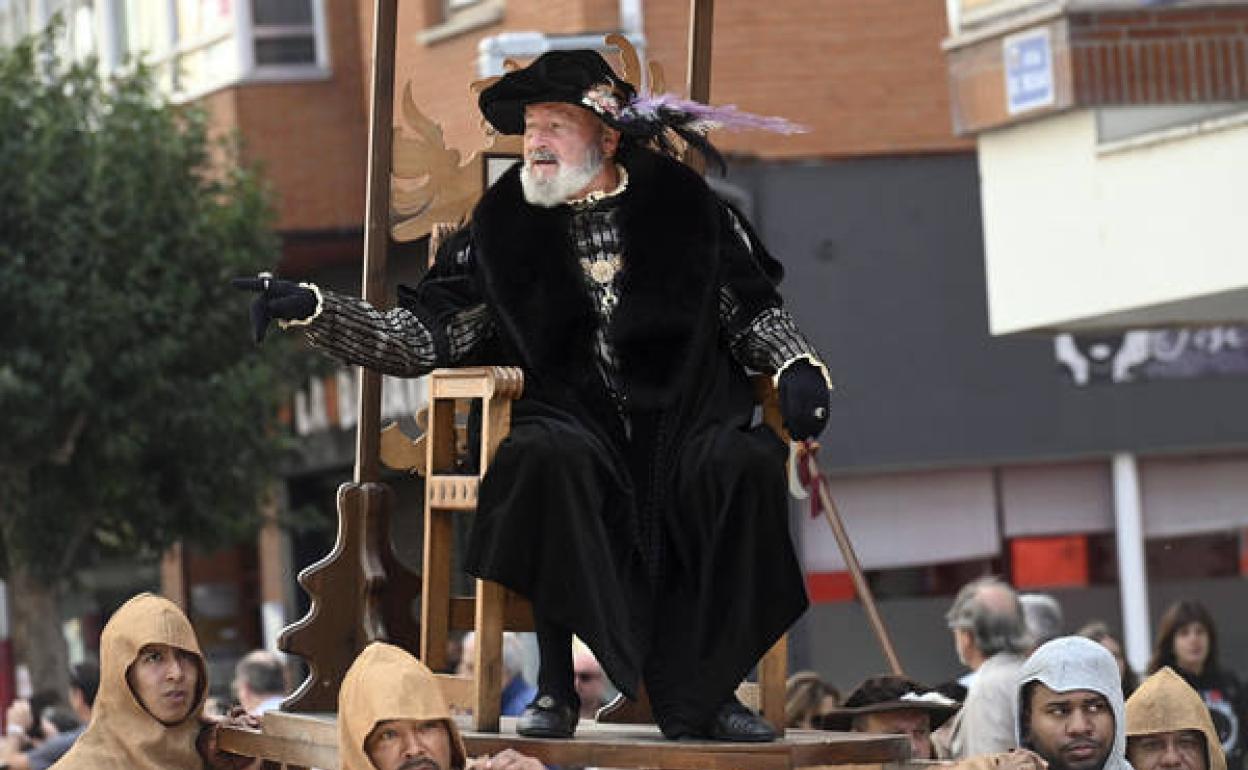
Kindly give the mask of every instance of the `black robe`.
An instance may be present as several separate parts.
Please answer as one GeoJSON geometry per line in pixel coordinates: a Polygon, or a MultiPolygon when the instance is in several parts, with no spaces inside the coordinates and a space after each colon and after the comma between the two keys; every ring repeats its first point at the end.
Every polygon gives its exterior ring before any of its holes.
{"type": "Polygon", "coordinates": [[[471,229],[473,263],[467,268],[439,263],[413,292],[400,293],[403,302],[434,329],[445,316],[483,299],[496,317],[499,347],[482,356],[489,363],[514,363],[525,370],[524,394],[514,407],[512,426],[484,479],[465,566],[471,574],[500,583],[531,599],[536,613],[576,633],[594,651],[612,682],[630,697],[644,679],[659,726],[669,735],[699,732],[761,656],[808,606],[788,527],[784,463],[788,448],[771,430],[752,424],[755,404],[747,373],[729,352],[718,305],[720,285],[728,285],[741,307],[734,317],[742,324],[781,301],[766,271],[770,257],[744,247],[725,206],[694,171],[661,155],[636,150],[623,161],[631,179],[618,204],[624,266],[608,338],[619,357],[619,380],[629,402],[627,431],[595,365],[594,338],[598,318],[569,238],[570,207],[541,208],[525,203],[516,167],[489,189],[474,212],[471,229]]]}

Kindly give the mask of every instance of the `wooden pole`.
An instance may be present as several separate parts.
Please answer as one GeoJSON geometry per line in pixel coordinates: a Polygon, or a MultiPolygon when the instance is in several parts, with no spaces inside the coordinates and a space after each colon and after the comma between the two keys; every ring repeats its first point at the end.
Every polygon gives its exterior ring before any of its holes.
{"type": "MultiPolygon", "coordinates": [[[[709,103],[710,94],[714,0],[690,0],[690,30],[688,52],[687,81],[686,85],[689,98],[704,103],[709,103]]],[[[705,158],[686,147],[682,158],[683,162],[700,173],[705,173],[705,158]]]]}
{"type": "Polygon", "coordinates": [[[690,33],[688,50],[687,89],[690,99],[705,103],[709,103],[710,95],[714,6],[714,0],[690,0],[690,33]]]}
{"type": "MultiPolygon", "coordinates": [[[[378,308],[385,305],[385,285],[390,207],[397,14],[397,0],[377,0],[374,11],[372,73],[371,78],[366,211],[362,289],[363,298],[378,308]]],[[[358,483],[376,481],[379,477],[381,374],[361,366],[358,377],[358,415],[354,481],[358,483]]]]}
{"type": "Polygon", "coordinates": [[[870,624],[878,640],[890,669],[894,675],[905,676],[901,664],[886,628],[879,613],[871,591],[844,526],[842,519],[829,492],[826,482],[821,476],[813,454],[806,452],[802,456],[807,465],[808,478],[819,480],[815,492],[820,497],[825,517],[830,525],[854,584],[856,592],[866,612],[870,624]]]}

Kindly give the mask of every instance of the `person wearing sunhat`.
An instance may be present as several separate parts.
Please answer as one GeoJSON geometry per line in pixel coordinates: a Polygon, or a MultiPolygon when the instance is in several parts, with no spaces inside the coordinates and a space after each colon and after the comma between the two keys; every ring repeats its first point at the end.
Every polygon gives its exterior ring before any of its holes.
{"type": "Polygon", "coordinates": [[[382,313],[358,299],[267,275],[235,281],[237,287],[258,293],[250,312],[257,341],[274,317],[339,359],[398,376],[418,376],[436,367],[476,363],[518,365],[525,373],[524,394],[513,407],[512,427],[483,480],[465,564],[470,574],[502,584],[532,600],[539,645],[538,695],[518,720],[520,735],[553,738],[572,736],[579,717],[571,654],[573,634],[589,644],[611,681],[628,697],[637,697],[644,683],[658,725],[667,737],[769,742],[776,732],[732,694],[744,675],[808,606],[788,527],[784,442],[753,420],[754,400],[749,370],[775,376],[785,425],[794,440],[816,437],[828,421],[830,379],[819,357],[783,305],[777,286],[783,272],[742,217],[674,154],[685,145],[717,158],[704,133],[718,127],[790,131],[791,123],[661,95],[641,95],[592,50],[550,51],[481,91],[478,107],[496,131],[523,135],[524,158],[486,191],[466,226],[442,242],[431,269],[415,288],[400,287],[397,307],[382,313]]]}
{"type": "Polygon", "coordinates": [[[906,735],[910,739],[912,759],[934,759],[934,754],[930,736],[931,731],[939,727],[957,712],[959,704],[936,691],[910,679],[894,675],[882,675],[866,679],[852,691],[841,706],[830,711],[819,719],[818,727],[829,730],[906,735]]]}

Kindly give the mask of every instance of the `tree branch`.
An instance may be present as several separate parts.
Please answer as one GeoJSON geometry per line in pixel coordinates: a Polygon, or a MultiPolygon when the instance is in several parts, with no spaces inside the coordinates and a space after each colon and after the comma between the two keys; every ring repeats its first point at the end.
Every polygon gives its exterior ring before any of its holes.
{"type": "Polygon", "coordinates": [[[62,466],[68,465],[76,447],[76,443],[85,428],[87,417],[86,412],[80,411],[75,417],[60,447],[49,455],[49,460],[54,464],[62,466]]]}
{"type": "Polygon", "coordinates": [[[66,575],[70,573],[76,561],[77,554],[86,538],[93,530],[96,516],[93,512],[87,514],[81,521],[67,542],[58,567],[57,575],[66,575]]]}

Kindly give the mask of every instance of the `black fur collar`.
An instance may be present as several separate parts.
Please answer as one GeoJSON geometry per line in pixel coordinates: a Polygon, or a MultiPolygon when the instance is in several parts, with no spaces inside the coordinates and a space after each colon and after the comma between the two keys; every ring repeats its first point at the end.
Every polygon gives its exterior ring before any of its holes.
{"type": "MultiPolygon", "coordinates": [[[[625,164],[631,181],[621,198],[619,215],[624,265],[621,277],[621,298],[608,333],[619,357],[622,381],[633,406],[644,409],[668,405],[698,357],[695,350],[714,332],[720,204],[700,176],[677,161],[646,151],[635,151],[625,164]]],[[[486,290],[509,339],[527,367],[579,387],[594,377],[593,334],[598,320],[569,240],[570,207],[539,208],[524,201],[516,165],[486,192],[473,214],[473,236],[486,290]]]]}

